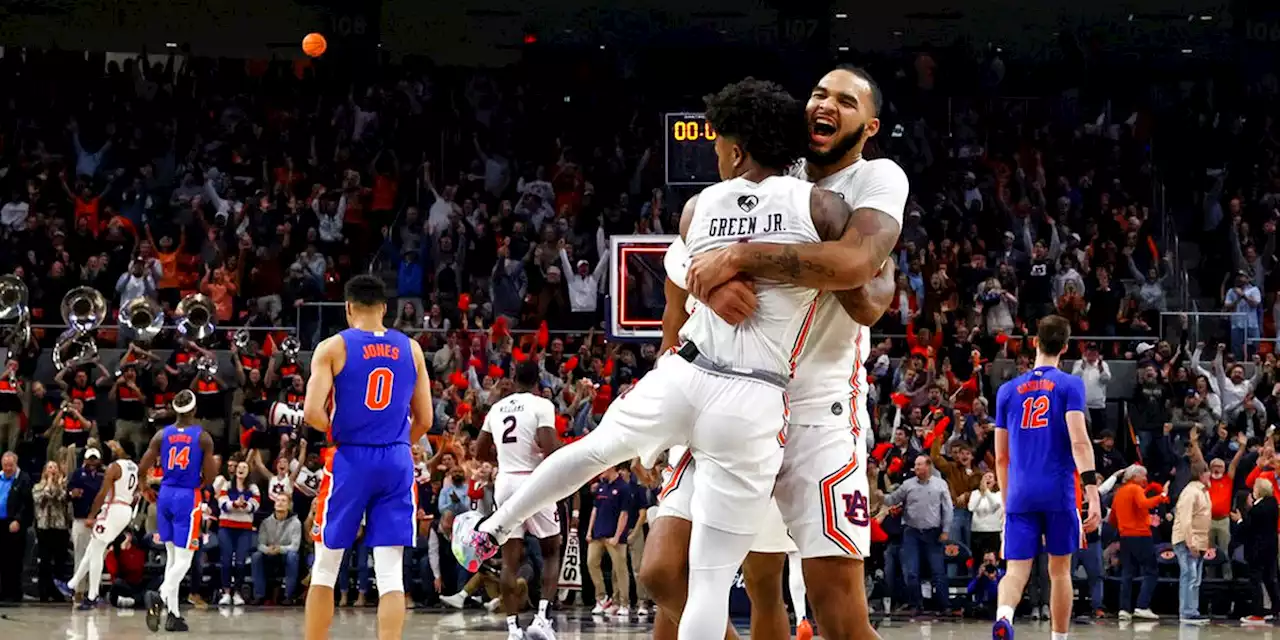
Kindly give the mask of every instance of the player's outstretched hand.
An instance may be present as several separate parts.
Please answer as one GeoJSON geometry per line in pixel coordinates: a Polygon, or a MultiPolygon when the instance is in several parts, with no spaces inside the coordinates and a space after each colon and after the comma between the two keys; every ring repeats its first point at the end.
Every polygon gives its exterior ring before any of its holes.
{"type": "Polygon", "coordinates": [[[698,300],[709,301],[711,293],[714,289],[733,278],[738,272],[732,263],[732,254],[731,247],[725,247],[693,256],[686,277],[689,292],[698,300]]]}
{"type": "Polygon", "coordinates": [[[757,301],[753,281],[743,278],[735,278],[713,289],[706,303],[721,318],[731,325],[740,324],[753,315],[757,306],[757,301]]]}

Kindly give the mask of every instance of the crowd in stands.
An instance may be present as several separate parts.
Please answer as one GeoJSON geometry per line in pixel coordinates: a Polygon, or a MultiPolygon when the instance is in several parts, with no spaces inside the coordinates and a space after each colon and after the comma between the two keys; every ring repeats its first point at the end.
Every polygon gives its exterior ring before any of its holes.
{"type": "MultiPolygon", "coordinates": [[[[533,357],[543,365],[542,390],[558,407],[557,429],[569,441],[595,428],[611,400],[654,366],[655,347],[605,340],[608,236],[672,231],[685,193],[665,187],[659,138],[640,115],[589,137],[531,124],[558,99],[518,76],[391,66],[360,84],[338,83],[306,65],[170,57],[106,64],[99,56],[32,51],[0,58],[0,78],[11,93],[0,120],[0,271],[23,279],[35,328],[26,342],[11,336],[0,391],[0,600],[61,600],[54,585],[85,552],[92,502],[114,450],[138,458],[178,388],[198,392],[197,420],[215,437],[222,475],[207,489],[200,550],[187,588],[192,602],[293,604],[306,587],[311,525],[324,456],[324,434],[274,420],[275,406],[299,406],[308,369],[286,337],[305,349],[343,326],[340,288],[353,272],[381,273],[395,294],[388,324],[416,336],[428,354],[437,423],[413,451],[419,468],[420,544],[404,560],[411,603],[496,604],[493,568],[467,575],[447,550],[453,516],[493,508],[494,464],[475,457],[474,440],[487,408],[512,390],[512,365],[533,357]],[[96,340],[122,357],[71,359],[54,376],[48,366],[66,292],[83,285],[103,291],[113,312],[142,297],[171,312],[186,295],[207,295],[221,330],[202,342],[165,332],[146,341],[125,329],[99,328],[96,340]],[[244,343],[224,327],[249,327],[244,343]]],[[[993,402],[999,383],[1030,367],[1035,321],[1052,313],[1067,317],[1080,340],[1070,346],[1073,371],[1084,380],[1109,518],[1078,556],[1081,612],[1149,618],[1161,575],[1178,580],[1182,617],[1212,612],[1193,595],[1232,578],[1212,614],[1264,615],[1262,591],[1276,605],[1275,438],[1280,396],[1275,356],[1245,345],[1272,324],[1261,295],[1274,254],[1275,146],[1268,129],[1256,154],[1271,171],[1246,178],[1236,163],[1214,174],[1198,203],[1231,234],[1219,249],[1236,258],[1221,299],[1236,315],[1223,335],[1201,335],[1199,325],[1178,316],[1177,264],[1157,204],[1150,114],[1115,122],[1054,118],[1023,103],[992,101],[947,112],[921,108],[923,78],[884,79],[899,121],[870,147],[905,167],[914,185],[896,258],[899,286],[867,364],[876,434],[867,468],[874,490],[873,599],[887,612],[978,613],[991,610],[1000,570],[1001,501],[993,472],[993,402]],[[1132,381],[1111,370],[1121,360],[1138,373],[1132,381]]],[[[582,592],[600,614],[646,614],[650,603],[629,577],[643,547],[646,513],[658,493],[623,469],[608,471],[562,507],[590,568],[582,592]]],[[[153,513],[144,503],[133,528],[108,551],[112,603],[131,608],[154,580],[153,513]]],[[[338,592],[343,605],[374,603],[368,551],[358,541],[344,562],[338,592]]],[[[1048,581],[1041,562],[1023,611],[1047,618],[1048,581]]],[[[543,560],[530,543],[520,583],[536,591],[543,560]]]]}

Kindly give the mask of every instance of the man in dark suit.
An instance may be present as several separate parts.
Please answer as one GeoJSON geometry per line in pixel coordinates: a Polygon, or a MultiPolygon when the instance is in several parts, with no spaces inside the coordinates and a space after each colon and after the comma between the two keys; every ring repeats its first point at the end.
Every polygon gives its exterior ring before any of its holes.
{"type": "Polygon", "coordinates": [[[18,468],[18,457],[12,452],[6,452],[0,459],[0,600],[20,603],[23,598],[21,577],[26,547],[26,531],[33,518],[32,485],[28,476],[18,468]]]}
{"type": "Polygon", "coordinates": [[[1276,533],[1280,519],[1280,508],[1275,497],[1273,483],[1260,478],[1253,486],[1252,505],[1243,515],[1238,511],[1233,511],[1231,517],[1239,524],[1238,535],[1243,542],[1245,559],[1249,566],[1250,580],[1253,590],[1253,615],[1241,619],[1245,624],[1266,624],[1266,616],[1270,613],[1264,609],[1262,595],[1265,588],[1272,604],[1272,610],[1280,608],[1280,587],[1277,582],[1277,554],[1280,543],[1276,533]]]}

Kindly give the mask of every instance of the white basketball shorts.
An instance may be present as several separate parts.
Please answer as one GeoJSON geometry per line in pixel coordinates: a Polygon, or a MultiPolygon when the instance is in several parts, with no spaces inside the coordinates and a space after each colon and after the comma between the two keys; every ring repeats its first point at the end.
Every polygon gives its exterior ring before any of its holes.
{"type": "MultiPolygon", "coordinates": [[[[690,475],[692,468],[696,466],[691,454],[686,454],[681,461],[676,461],[669,478],[665,479],[664,487],[657,510],[656,517],[672,517],[692,522],[690,512],[690,501],[693,493],[691,483],[686,481],[680,481],[679,475],[690,475]]],[[[798,547],[789,535],[776,502],[771,500],[763,513],[759,514],[759,528],[751,549],[751,553],[795,553],[798,547]]]]}
{"type": "MultiPolygon", "coordinates": [[[[554,504],[541,510],[521,524],[514,528],[510,539],[518,540],[523,538],[526,532],[541,540],[561,535],[561,530],[558,507],[554,504]]],[[[500,505],[510,498],[528,478],[528,474],[510,473],[500,473],[495,478],[495,503],[500,505]]]]}
{"type": "Polygon", "coordinates": [[[759,528],[759,515],[767,506],[782,462],[786,407],[783,389],[748,378],[713,373],[694,366],[676,354],[663,355],[657,367],[611,404],[598,429],[617,437],[639,456],[643,465],[651,467],[662,452],[676,445],[688,445],[697,464],[679,475],[679,483],[690,483],[689,514],[693,521],[734,534],[755,534],[759,528]]]}
{"type": "Polygon", "coordinates": [[[132,519],[133,511],[132,506],[116,503],[112,503],[104,507],[100,515],[94,522],[92,534],[95,539],[108,543],[114,541],[127,527],[132,519]]]}
{"type": "Polygon", "coordinates": [[[788,431],[783,465],[777,481],[774,495],[783,518],[803,558],[830,557],[863,557],[870,551],[870,492],[865,463],[866,452],[858,450],[859,444],[849,427],[832,425],[821,426],[791,425],[788,431]]]}

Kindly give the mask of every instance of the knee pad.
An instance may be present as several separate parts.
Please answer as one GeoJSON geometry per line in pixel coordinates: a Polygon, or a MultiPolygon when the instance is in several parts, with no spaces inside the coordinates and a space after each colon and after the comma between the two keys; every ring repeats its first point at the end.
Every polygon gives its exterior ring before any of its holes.
{"type": "Polygon", "coordinates": [[[396,546],[392,547],[375,547],[373,551],[374,573],[379,596],[382,597],[394,592],[404,592],[403,579],[403,547],[396,546]]]}
{"type": "Polygon", "coordinates": [[[311,572],[311,584],[315,586],[333,588],[337,581],[339,570],[344,554],[343,550],[331,549],[317,542],[314,551],[314,560],[311,572]]]}

